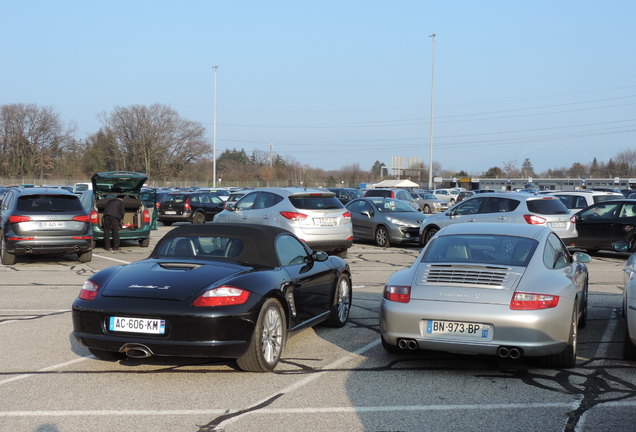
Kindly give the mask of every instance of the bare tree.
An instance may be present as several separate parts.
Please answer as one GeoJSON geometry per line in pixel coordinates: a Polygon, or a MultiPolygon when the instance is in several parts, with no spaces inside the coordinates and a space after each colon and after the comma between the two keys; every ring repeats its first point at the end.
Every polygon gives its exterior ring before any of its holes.
{"type": "Polygon", "coordinates": [[[0,175],[9,176],[22,176],[26,175],[44,177],[55,174],[56,162],[63,160],[63,151],[70,138],[72,132],[70,128],[64,129],[56,112],[50,107],[40,108],[33,104],[13,104],[0,106],[0,175]]]}
{"type": "Polygon", "coordinates": [[[110,115],[100,114],[103,127],[100,132],[107,136],[113,136],[120,165],[122,169],[145,172],[149,176],[164,178],[173,176],[189,165],[208,153],[209,148],[204,138],[204,127],[198,123],[182,119],[173,109],[159,104],[149,106],[135,105],[128,107],[116,107],[110,115]]]}

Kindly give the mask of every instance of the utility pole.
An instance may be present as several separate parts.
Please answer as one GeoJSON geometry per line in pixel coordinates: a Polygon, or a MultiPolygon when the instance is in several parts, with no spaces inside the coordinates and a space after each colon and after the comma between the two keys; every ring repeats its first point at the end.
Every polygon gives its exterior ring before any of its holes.
{"type": "Polygon", "coordinates": [[[433,130],[434,108],[434,93],[435,71],[434,67],[435,63],[435,38],[436,34],[434,33],[429,36],[432,42],[432,64],[431,71],[432,69],[431,80],[431,100],[430,115],[429,138],[429,170],[428,187],[431,191],[433,188],[433,130]]]}
{"type": "Polygon", "coordinates": [[[214,84],[213,107],[213,143],[212,160],[213,170],[212,174],[213,178],[213,187],[216,187],[217,176],[216,171],[216,128],[217,106],[217,75],[218,65],[211,67],[214,71],[214,84]]]}
{"type": "Polygon", "coordinates": [[[270,169],[272,168],[273,164],[272,152],[273,148],[273,141],[269,141],[269,163],[270,169]]]}

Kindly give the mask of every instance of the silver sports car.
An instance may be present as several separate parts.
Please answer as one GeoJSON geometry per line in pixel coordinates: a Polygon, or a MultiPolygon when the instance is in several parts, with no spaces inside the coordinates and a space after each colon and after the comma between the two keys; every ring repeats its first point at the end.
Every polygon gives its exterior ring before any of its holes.
{"type": "MultiPolygon", "coordinates": [[[[636,360],[636,251],[629,256],[624,265],[623,312],[626,327],[624,343],[624,358],[628,360],[636,360]]],[[[613,244],[614,249],[621,252],[629,252],[633,250],[629,241],[621,241],[613,244]]]]}
{"type": "Polygon", "coordinates": [[[453,224],[439,231],[421,252],[414,264],[391,275],[385,287],[380,314],[380,327],[383,346],[389,352],[420,349],[472,354],[496,355],[514,359],[524,356],[541,357],[546,367],[571,368],[576,364],[577,330],[585,325],[587,313],[588,275],[586,264],[591,258],[583,253],[571,254],[556,234],[547,227],[521,224],[477,223],[453,224]]]}

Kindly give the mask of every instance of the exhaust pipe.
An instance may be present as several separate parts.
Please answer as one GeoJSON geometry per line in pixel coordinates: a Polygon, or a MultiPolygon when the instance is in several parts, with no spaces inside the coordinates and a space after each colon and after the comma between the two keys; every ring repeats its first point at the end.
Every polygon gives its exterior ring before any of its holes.
{"type": "Polygon", "coordinates": [[[76,253],[78,253],[80,251],[80,247],[77,245],[76,244],[73,248],[73,252],[76,253]]]}
{"type": "Polygon", "coordinates": [[[146,346],[141,344],[126,344],[120,348],[120,352],[125,353],[128,357],[135,358],[145,358],[149,357],[153,355],[152,351],[146,346]]]}
{"type": "Polygon", "coordinates": [[[398,342],[398,347],[403,350],[416,350],[418,347],[416,340],[412,339],[399,339],[398,342]]]}
{"type": "Polygon", "coordinates": [[[518,359],[521,357],[522,353],[520,349],[515,347],[511,347],[509,350],[509,357],[512,359],[518,359]]]}
{"type": "Polygon", "coordinates": [[[521,349],[517,347],[512,347],[500,346],[497,350],[497,355],[501,358],[509,358],[514,360],[518,359],[522,356],[522,352],[523,353],[521,349]]]}
{"type": "Polygon", "coordinates": [[[29,254],[33,253],[33,251],[31,247],[26,247],[25,249],[25,253],[29,254]]]}
{"type": "Polygon", "coordinates": [[[497,349],[497,355],[501,358],[507,358],[509,355],[509,351],[507,347],[501,346],[497,349]]]}

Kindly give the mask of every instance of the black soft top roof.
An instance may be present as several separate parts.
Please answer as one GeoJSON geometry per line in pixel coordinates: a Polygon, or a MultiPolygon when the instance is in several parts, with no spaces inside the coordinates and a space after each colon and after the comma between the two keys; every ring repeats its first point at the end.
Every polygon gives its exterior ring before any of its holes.
{"type": "Polygon", "coordinates": [[[183,225],[170,230],[158,243],[149,258],[160,258],[158,252],[164,242],[175,237],[194,236],[202,236],[200,237],[212,236],[236,238],[242,241],[244,245],[242,252],[233,259],[242,263],[254,266],[258,266],[275,267],[280,265],[274,246],[276,237],[284,233],[294,236],[288,231],[280,228],[262,225],[250,224],[237,224],[210,223],[204,224],[183,225]]]}

